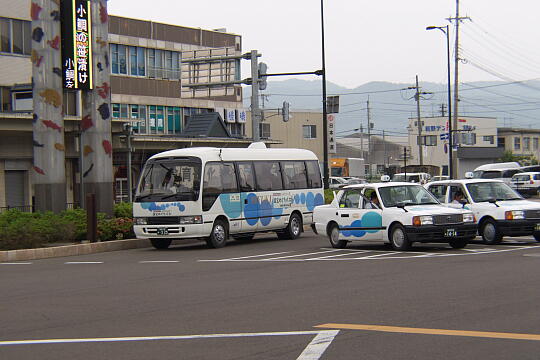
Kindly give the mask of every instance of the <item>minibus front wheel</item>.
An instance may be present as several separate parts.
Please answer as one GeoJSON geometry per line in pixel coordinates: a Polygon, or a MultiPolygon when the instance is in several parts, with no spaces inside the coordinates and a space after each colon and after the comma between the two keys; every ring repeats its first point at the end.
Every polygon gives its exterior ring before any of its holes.
{"type": "Polygon", "coordinates": [[[220,248],[225,246],[229,235],[227,222],[221,219],[216,219],[209,237],[206,240],[208,247],[213,248],[220,248]]]}

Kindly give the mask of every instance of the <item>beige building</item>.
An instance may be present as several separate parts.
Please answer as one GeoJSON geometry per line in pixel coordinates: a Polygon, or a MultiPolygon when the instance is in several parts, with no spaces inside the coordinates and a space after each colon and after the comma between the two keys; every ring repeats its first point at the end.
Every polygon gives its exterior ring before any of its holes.
{"type": "Polygon", "coordinates": [[[497,137],[498,139],[498,146],[505,151],[510,151],[515,155],[520,156],[533,157],[538,160],[540,157],[540,148],[539,144],[540,138],[540,129],[512,128],[499,128],[497,137]]]}
{"type": "MultiPolygon", "coordinates": [[[[271,145],[271,147],[292,148],[301,148],[313,151],[322,163],[323,155],[322,113],[305,110],[291,110],[290,115],[290,120],[284,123],[281,113],[276,110],[264,110],[264,120],[259,124],[261,141],[270,139],[278,143],[271,145]]],[[[251,134],[251,112],[248,112],[248,120],[246,123],[246,134],[251,134]]]]}
{"type": "MultiPolygon", "coordinates": [[[[459,116],[457,129],[453,129],[454,133],[454,150],[453,154],[457,159],[458,168],[454,170],[456,178],[462,178],[466,172],[471,171],[478,166],[487,163],[494,162],[503,155],[501,149],[497,147],[497,129],[496,118],[459,116]]],[[[407,161],[412,165],[420,165],[420,156],[423,156],[423,165],[433,166],[437,175],[448,175],[449,148],[448,143],[448,117],[427,117],[421,119],[420,127],[416,118],[409,119],[408,132],[411,158],[407,161]]]]}

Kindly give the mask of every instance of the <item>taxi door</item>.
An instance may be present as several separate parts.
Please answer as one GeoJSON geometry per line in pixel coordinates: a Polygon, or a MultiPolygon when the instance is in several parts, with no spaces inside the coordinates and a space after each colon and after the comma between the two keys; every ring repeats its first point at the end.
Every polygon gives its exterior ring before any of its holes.
{"type": "Polygon", "coordinates": [[[361,187],[354,189],[347,189],[340,199],[339,206],[336,212],[336,216],[340,231],[340,240],[382,240],[384,235],[382,224],[382,210],[375,208],[367,208],[369,200],[364,197],[361,187]]]}

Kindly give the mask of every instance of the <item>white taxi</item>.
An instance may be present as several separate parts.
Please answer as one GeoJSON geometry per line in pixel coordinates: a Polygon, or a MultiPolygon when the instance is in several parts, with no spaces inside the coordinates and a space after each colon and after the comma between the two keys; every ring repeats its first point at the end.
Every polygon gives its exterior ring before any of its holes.
{"type": "Polygon", "coordinates": [[[524,199],[503,181],[486,179],[463,179],[434,182],[427,184],[426,188],[442,203],[450,207],[469,209],[473,212],[478,222],[478,230],[484,242],[488,244],[496,244],[502,241],[503,236],[534,236],[535,240],[540,241],[540,203],[529,201],[524,199]]]}
{"type": "Polygon", "coordinates": [[[337,248],[344,248],[350,241],[372,241],[389,242],[395,250],[409,250],[413,242],[432,243],[447,243],[454,248],[463,248],[476,236],[477,228],[473,213],[467,210],[449,208],[441,205],[438,200],[421,185],[403,182],[390,182],[386,183],[378,183],[351,185],[344,188],[337,194],[331,204],[318,206],[314,209],[312,229],[321,236],[328,236],[332,247],[337,248]]]}

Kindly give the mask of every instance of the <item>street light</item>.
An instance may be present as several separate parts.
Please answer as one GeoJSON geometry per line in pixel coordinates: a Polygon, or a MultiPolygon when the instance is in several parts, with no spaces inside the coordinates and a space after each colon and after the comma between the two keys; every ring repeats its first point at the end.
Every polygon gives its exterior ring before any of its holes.
{"type": "Polygon", "coordinates": [[[326,77],[325,54],[325,44],[324,21],[324,0],[320,0],[321,30],[321,38],[322,72],[322,76],[323,118],[323,130],[322,128],[323,136],[323,181],[324,189],[329,189],[329,171],[328,136],[328,131],[327,108],[326,77]]]}
{"type": "Polygon", "coordinates": [[[453,163],[452,154],[453,150],[452,123],[451,100],[451,83],[450,76],[451,78],[450,69],[450,54],[449,31],[449,26],[447,25],[445,26],[430,26],[426,27],[426,31],[427,30],[439,29],[445,34],[447,42],[447,65],[448,87],[448,125],[449,147],[448,151],[449,167],[449,178],[453,180],[453,163]]]}

